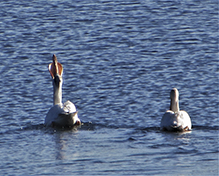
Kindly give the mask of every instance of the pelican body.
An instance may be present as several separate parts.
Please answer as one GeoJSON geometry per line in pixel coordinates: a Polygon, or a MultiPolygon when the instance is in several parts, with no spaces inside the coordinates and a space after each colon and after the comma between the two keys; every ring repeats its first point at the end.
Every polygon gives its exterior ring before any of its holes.
{"type": "Polygon", "coordinates": [[[45,119],[45,124],[46,126],[59,127],[68,127],[76,125],[80,125],[81,123],[80,119],[78,117],[75,105],[71,102],[67,100],[63,105],[62,100],[62,90],[63,78],[62,80],[63,69],[62,65],[57,61],[57,58],[54,53],[53,58],[53,62],[49,64],[48,68],[52,78],[53,86],[53,106],[49,111],[45,119]]]}
{"type": "Polygon", "coordinates": [[[170,106],[170,110],[167,110],[163,116],[161,120],[161,122],[160,127],[161,125],[161,130],[170,131],[190,131],[191,129],[192,124],[191,121],[189,114],[185,111],[179,109],[179,93],[177,89],[175,88],[173,88],[170,93],[170,97],[171,101],[170,106]]]}

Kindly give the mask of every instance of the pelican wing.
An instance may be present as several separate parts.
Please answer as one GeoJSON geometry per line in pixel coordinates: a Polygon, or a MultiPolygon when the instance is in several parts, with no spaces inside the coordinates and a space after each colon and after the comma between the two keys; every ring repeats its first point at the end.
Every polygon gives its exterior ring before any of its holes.
{"type": "Polygon", "coordinates": [[[76,112],[76,108],[74,104],[70,101],[69,100],[65,102],[63,106],[63,109],[66,113],[67,112],[71,113],[76,112]]]}
{"type": "Polygon", "coordinates": [[[191,130],[192,126],[191,119],[189,115],[186,111],[182,110],[181,112],[180,110],[180,118],[183,129],[191,130]]]}
{"type": "Polygon", "coordinates": [[[191,130],[191,120],[187,112],[183,111],[181,111],[178,113],[174,113],[173,111],[169,110],[167,111],[166,111],[161,120],[161,124],[160,125],[162,130],[173,131],[184,131],[191,130]]]}

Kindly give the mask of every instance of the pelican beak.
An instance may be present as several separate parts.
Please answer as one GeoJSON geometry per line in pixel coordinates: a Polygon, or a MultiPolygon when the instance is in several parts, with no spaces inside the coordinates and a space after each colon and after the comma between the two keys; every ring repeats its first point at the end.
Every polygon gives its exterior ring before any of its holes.
{"type": "Polygon", "coordinates": [[[48,67],[50,73],[53,79],[55,79],[53,78],[57,75],[62,76],[63,72],[63,69],[62,64],[57,61],[57,58],[55,54],[53,56],[53,63],[50,63],[48,67]]]}

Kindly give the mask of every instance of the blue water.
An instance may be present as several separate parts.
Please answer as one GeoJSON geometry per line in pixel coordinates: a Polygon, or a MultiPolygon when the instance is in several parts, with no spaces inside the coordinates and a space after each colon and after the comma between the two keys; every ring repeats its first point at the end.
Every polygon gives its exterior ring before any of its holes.
{"type": "Polygon", "coordinates": [[[218,0],[207,0],[203,1],[189,0],[180,1],[176,0],[112,1],[105,0],[95,1],[88,0],[80,1],[57,0],[17,1],[0,1],[0,86],[0,159],[0,175],[218,175],[218,153],[218,112],[219,108],[218,81],[218,0]],[[59,129],[45,128],[43,124],[46,114],[52,105],[52,84],[47,64],[51,63],[53,54],[57,55],[64,68],[63,101],[70,100],[76,105],[79,117],[84,124],[78,129],[59,129]],[[159,126],[162,115],[169,108],[169,92],[174,87],[178,88],[180,95],[180,108],[186,110],[191,117],[193,128],[192,132],[186,133],[169,133],[160,131],[159,126]]]}

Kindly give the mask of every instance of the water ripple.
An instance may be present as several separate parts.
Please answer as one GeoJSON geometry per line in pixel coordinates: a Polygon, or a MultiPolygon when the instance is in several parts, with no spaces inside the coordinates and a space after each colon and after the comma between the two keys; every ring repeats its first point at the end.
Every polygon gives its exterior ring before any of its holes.
{"type": "Polygon", "coordinates": [[[216,1],[176,1],[172,0],[152,1],[110,1],[106,0],[96,1],[78,1],[74,2],[57,0],[47,1],[9,1],[0,2],[1,9],[0,14],[0,69],[1,79],[0,96],[1,112],[0,125],[1,149],[0,154],[2,161],[0,168],[2,175],[17,174],[73,174],[77,175],[126,174],[139,174],[164,175],[172,171],[179,174],[188,174],[203,175],[218,173],[217,163],[218,143],[218,99],[217,95],[218,79],[218,39],[218,6],[216,1]],[[84,124],[78,129],[46,129],[43,124],[47,111],[52,105],[52,82],[47,68],[51,60],[52,54],[56,54],[64,69],[63,99],[74,102],[78,110],[79,117],[84,124]],[[161,132],[159,128],[161,116],[169,108],[169,92],[172,87],[178,87],[180,94],[180,107],[190,114],[193,125],[192,133],[171,133],[161,132]]]}

